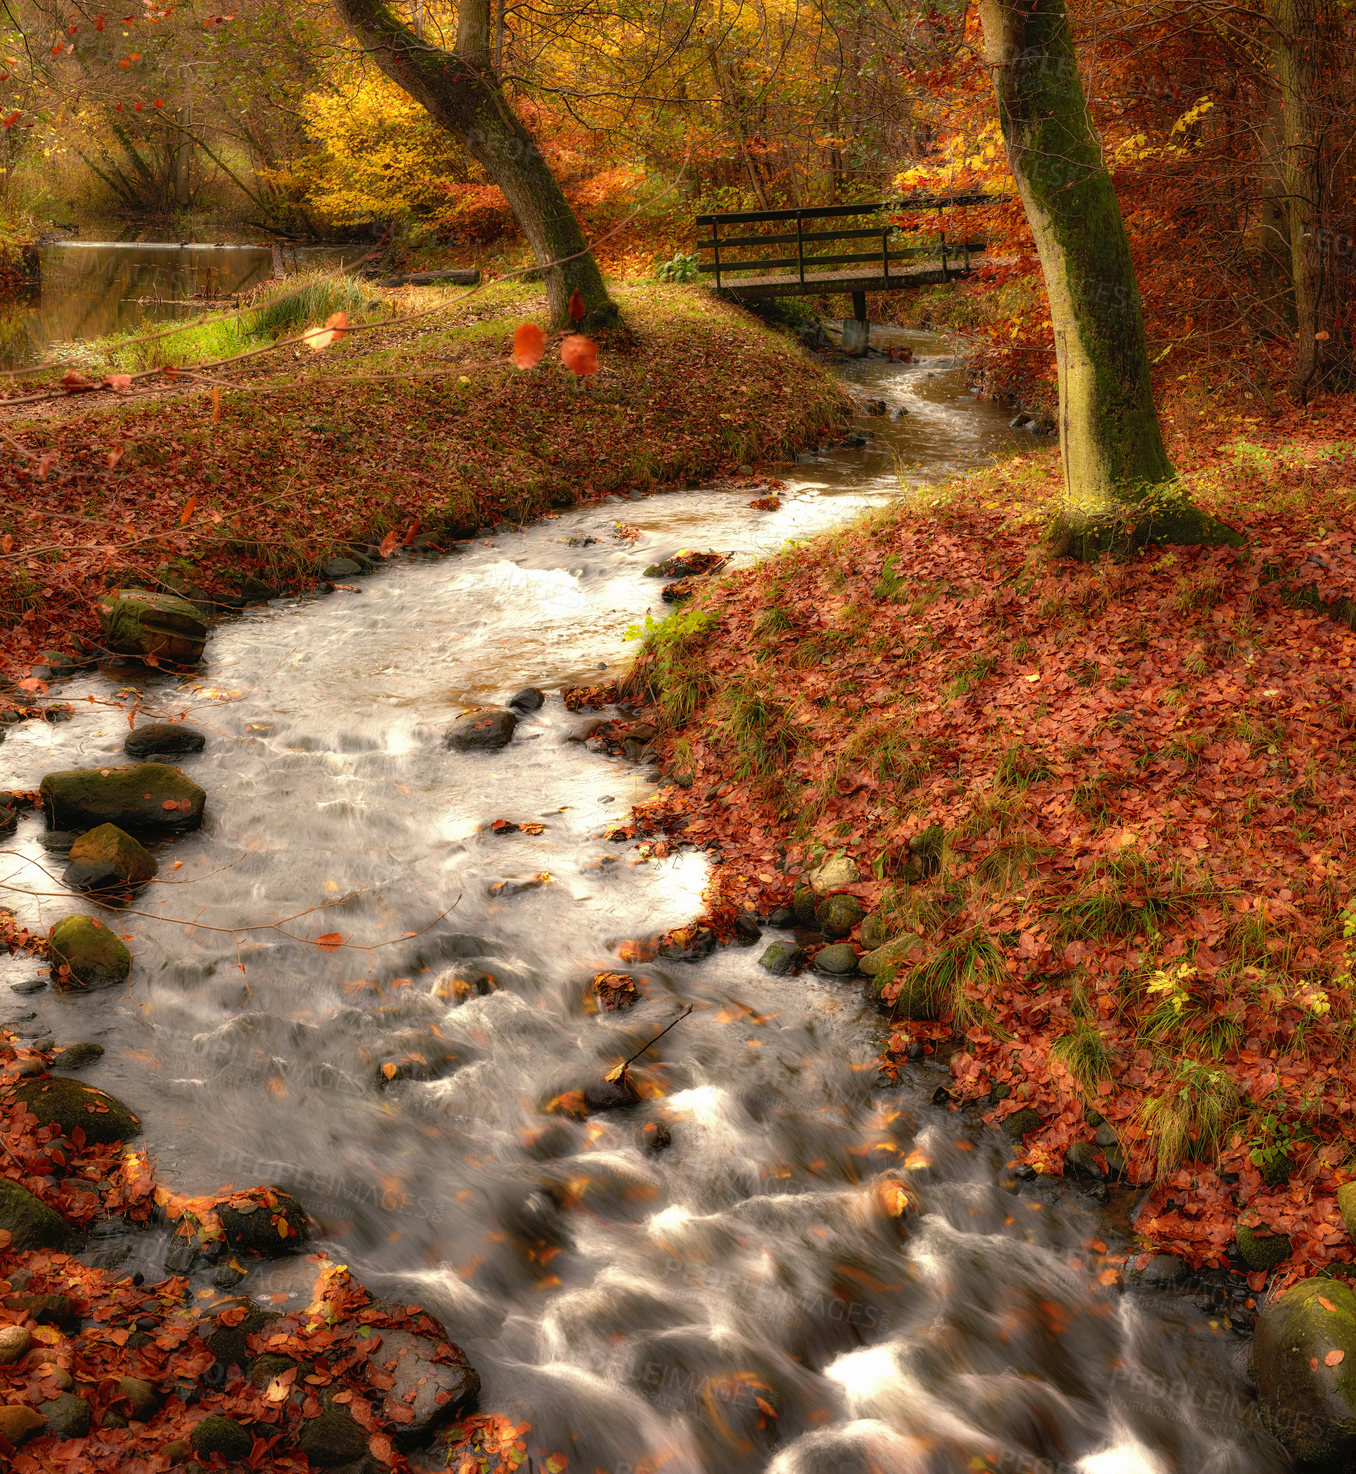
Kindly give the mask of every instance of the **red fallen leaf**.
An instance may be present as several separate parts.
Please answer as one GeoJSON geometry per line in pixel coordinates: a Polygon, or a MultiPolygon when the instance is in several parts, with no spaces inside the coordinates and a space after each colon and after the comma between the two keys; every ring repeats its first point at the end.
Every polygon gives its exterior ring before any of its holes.
{"type": "Polygon", "coordinates": [[[92,390],[95,386],[90,378],[76,370],[67,370],[60,383],[67,393],[72,394],[92,390]]]}
{"type": "Polygon", "coordinates": [[[1324,1360],[1325,1365],[1329,1367],[1333,1367],[1341,1363],[1344,1358],[1344,1350],[1340,1348],[1334,1348],[1326,1353],[1324,1360]]]}
{"type": "Polygon", "coordinates": [[[179,370],[173,366],[167,366],[162,369],[163,376],[172,381],[176,380],[179,375],[179,370]]]}
{"type": "Polygon", "coordinates": [[[124,391],[130,389],[133,381],[130,373],[115,373],[107,376],[104,381],[105,386],[117,391],[124,391]]]}
{"type": "Polygon", "coordinates": [[[48,472],[57,459],[57,453],[53,451],[44,452],[38,459],[35,467],[37,480],[45,480],[48,472]]]}
{"type": "Polygon", "coordinates": [[[113,469],[122,457],[124,452],[123,447],[113,447],[106,454],[106,463],[109,469],[113,469]]]}
{"type": "Polygon", "coordinates": [[[516,367],[521,370],[526,370],[536,367],[541,361],[545,353],[546,343],[546,333],[533,322],[527,322],[519,325],[514,334],[512,359],[516,367]]]}
{"type": "Polygon", "coordinates": [[[13,535],[6,533],[0,539],[0,552],[9,553],[13,547],[13,535]]]}
{"type": "Polygon", "coordinates": [[[382,558],[388,558],[399,542],[399,534],[393,530],[385,535],[379,546],[379,553],[382,558]]]}
{"type": "Polygon", "coordinates": [[[578,377],[596,374],[598,370],[597,345],[585,335],[570,334],[563,339],[561,345],[561,358],[566,367],[578,377]]]}
{"type": "Polygon", "coordinates": [[[585,317],[586,307],[581,292],[577,289],[572,292],[568,306],[568,312],[572,321],[577,321],[585,317]]]}
{"type": "Polygon", "coordinates": [[[217,1318],[218,1324],[228,1327],[234,1327],[242,1323],[248,1313],[248,1308],[244,1306],[229,1307],[220,1313],[217,1318]]]}
{"type": "Polygon", "coordinates": [[[188,498],[185,504],[180,517],[180,525],[185,527],[196,509],[198,499],[196,493],[188,498]]]}
{"type": "Polygon", "coordinates": [[[368,1439],[368,1448],[373,1457],[384,1463],[390,1464],[393,1459],[393,1446],[392,1441],[386,1434],[376,1433],[368,1439]]]}
{"type": "Polygon", "coordinates": [[[180,801],[171,799],[167,799],[162,802],[162,809],[169,811],[178,811],[180,807],[180,801]]]}
{"type": "Polygon", "coordinates": [[[316,945],[323,952],[330,953],[340,948],[343,944],[343,935],[338,932],[330,932],[322,935],[316,939],[316,945]]]}

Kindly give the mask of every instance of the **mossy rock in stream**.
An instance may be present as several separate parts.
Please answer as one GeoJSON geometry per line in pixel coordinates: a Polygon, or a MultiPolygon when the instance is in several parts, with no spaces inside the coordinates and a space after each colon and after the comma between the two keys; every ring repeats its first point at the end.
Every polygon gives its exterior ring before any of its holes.
{"type": "Polygon", "coordinates": [[[72,1250],[79,1244],[81,1234],[59,1214],[18,1183],[0,1178],[0,1227],[10,1235],[10,1248],[19,1252],[41,1249],[72,1250]]]}
{"type": "Polygon", "coordinates": [[[53,980],[57,987],[81,990],[93,990],[122,985],[127,980],[131,969],[131,954],[119,937],[97,919],[89,915],[77,914],[62,919],[51,928],[48,938],[49,954],[54,965],[53,980]],[[64,977],[59,971],[63,966],[68,970],[64,977]]]}
{"type": "Polygon", "coordinates": [[[84,831],[109,823],[133,833],[174,833],[197,829],[201,825],[206,794],[177,768],[165,764],[149,763],[105,768],[63,770],[45,775],[38,790],[51,828],[84,831]]]}
{"type": "Polygon", "coordinates": [[[1290,1237],[1236,1222],[1235,1239],[1239,1252],[1251,1271],[1269,1271],[1290,1257],[1292,1250],[1290,1237]]]}
{"type": "Polygon", "coordinates": [[[45,1125],[55,1122],[68,1138],[77,1127],[83,1130],[87,1143],[105,1144],[133,1139],[141,1133],[141,1123],[124,1105],[103,1091],[79,1081],[65,1077],[49,1076],[23,1081],[14,1087],[14,1097],[21,1102],[45,1125]]]}
{"type": "Polygon", "coordinates": [[[156,860],[136,839],[115,824],[105,823],[78,836],[72,843],[64,878],[70,887],[110,901],[130,898],[133,891],[150,882],[159,870],[156,860]]]}
{"type": "Polygon", "coordinates": [[[222,1366],[228,1368],[234,1365],[243,1368],[251,1364],[248,1340],[272,1322],[281,1318],[279,1312],[263,1308],[248,1298],[239,1298],[217,1306],[214,1312],[217,1317],[215,1329],[203,1336],[207,1345],[222,1366]],[[227,1314],[233,1314],[237,1310],[244,1310],[244,1316],[235,1324],[228,1324],[221,1318],[227,1314]]]}
{"type": "Polygon", "coordinates": [[[1264,1422],[1296,1459],[1334,1470],[1350,1470],[1356,1457],[1356,1295],[1340,1281],[1312,1277],[1292,1287],[1265,1307],[1256,1323],[1251,1354],[1251,1367],[1264,1422]]]}
{"type": "Polygon", "coordinates": [[[336,1468],[355,1463],[367,1453],[367,1434],[351,1416],[335,1408],[301,1422],[296,1434],[295,1445],[313,1467],[336,1468]]]}
{"type": "Polygon", "coordinates": [[[113,652],[179,665],[195,665],[201,660],[208,631],[207,624],[198,608],[188,601],[175,595],[140,589],[119,589],[106,596],[99,605],[105,643],[113,652]]]}
{"type": "Polygon", "coordinates": [[[861,920],[865,911],[858,899],[847,893],[836,893],[828,896],[820,902],[815,912],[815,920],[822,934],[829,940],[847,937],[861,920]]]}
{"type": "Polygon", "coordinates": [[[138,727],[129,732],[124,740],[124,750],[130,758],[141,759],[159,755],[178,756],[196,753],[204,748],[206,739],[204,733],[183,723],[171,722],[152,722],[138,727]]]}
{"type": "Polygon", "coordinates": [[[250,1454],[254,1440],[247,1428],[235,1419],[215,1414],[197,1423],[190,1434],[190,1441],[195,1452],[204,1459],[215,1453],[220,1453],[230,1460],[242,1460],[250,1454]]]}

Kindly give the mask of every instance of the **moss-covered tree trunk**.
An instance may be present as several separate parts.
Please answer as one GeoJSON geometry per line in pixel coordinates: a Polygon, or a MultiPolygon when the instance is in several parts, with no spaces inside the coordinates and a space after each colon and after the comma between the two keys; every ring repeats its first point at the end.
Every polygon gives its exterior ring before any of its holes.
{"type": "Polygon", "coordinates": [[[451,51],[424,41],[394,13],[385,0],[334,0],[335,9],[387,75],[421,104],[439,125],[457,137],[503,192],[542,267],[553,323],[565,325],[571,296],[578,290],[585,305],[584,327],[595,328],[616,324],[620,320],[576,217],[528,129],[513,111],[493,67],[493,39],[489,0],[460,0],[456,46],[451,51]]]}
{"type": "Polygon", "coordinates": [[[1159,490],[1175,483],[1152,397],[1141,305],[1124,222],[1082,87],[1064,0],[979,0],[979,12],[1010,164],[1035,241],[1047,289],[1056,350],[1060,400],[1059,427],[1066,486],[1062,545],[1077,556],[1092,556],[1123,541],[1236,542],[1237,536],[1174,494],[1159,490]]]}

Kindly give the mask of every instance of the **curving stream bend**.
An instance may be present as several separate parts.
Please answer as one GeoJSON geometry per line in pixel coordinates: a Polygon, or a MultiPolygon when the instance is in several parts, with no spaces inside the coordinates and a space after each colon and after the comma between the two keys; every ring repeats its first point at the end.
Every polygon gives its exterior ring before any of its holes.
{"type": "MultiPolygon", "coordinates": [[[[209,744],[182,766],[208,793],[207,825],[162,854],[162,877],[127,920],[136,966],[125,993],[17,996],[5,1009],[26,1035],[101,1042],[108,1052],[88,1076],[140,1113],[163,1178],[186,1192],[271,1180],[295,1193],[323,1226],[326,1246],[373,1288],[427,1304],[483,1374],[483,1406],[532,1423],[532,1444],[601,1474],[940,1474],[944,1471],[1075,1471],[1086,1474],[1268,1474],[1288,1466],[1256,1424],[1238,1366],[1244,1344],[1185,1299],[1101,1285],[1092,1239],[1125,1250],[1129,1231],[1070,1184],[1014,1180],[1002,1137],[928,1103],[944,1072],[919,1064],[896,1088],[879,1085],[873,1065],[882,1022],[855,985],[764,974],[755,949],[730,948],[698,964],[650,962],[639,1005],[599,1016],[584,1008],[591,975],[618,966],[615,945],[692,919],[704,880],[700,855],[647,863],[601,834],[651,788],[647,774],[563,739],[580,723],[553,695],[499,754],[449,753],[439,734],[464,705],[503,701],[520,687],[596,682],[626,658],[625,628],[663,606],[643,567],[686,545],[758,557],[901,491],[1021,443],[922,334],[902,334],[922,356],[911,366],[859,360],[843,372],[890,406],[865,449],[827,452],[795,468],[778,513],[749,511],[749,492],[692,491],[578,510],[439,559],[404,561],[333,597],[278,601],[220,626],[195,681],[138,676],[146,712],[187,713],[209,744]],[[578,1122],[541,1112],[546,1100],[596,1078],[692,1004],[693,1012],[652,1050],[638,1075],[652,1094],[635,1108],[578,1122]],[[913,1207],[899,1219],[882,1206],[884,1172],[903,1182],[913,1207]],[[544,833],[498,836],[481,827],[498,818],[542,823],[544,833]],[[310,940],[331,930],[375,947],[322,952],[310,940]],[[630,543],[613,534],[618,519],[642,530],[630,543]]],[[[49,769],[123,761],[122,669],[67,684],[77,715],[64,725],[22,724],[0,748],[0,785],[32,789],[49,769]]],[[[60,839],[26,820],[7,859],[6,877],[40,892],[18,909],[44,927],[81,904],[36,867],[60,876],[60,839]]],[[[149,1233],[98,1242],[101,1262],[163,1274],[167,1239],[149,1233]]],[[[285,1262],[252,1269],[238,1293],[289,1295],[311,1280],[285,1262]]]]}

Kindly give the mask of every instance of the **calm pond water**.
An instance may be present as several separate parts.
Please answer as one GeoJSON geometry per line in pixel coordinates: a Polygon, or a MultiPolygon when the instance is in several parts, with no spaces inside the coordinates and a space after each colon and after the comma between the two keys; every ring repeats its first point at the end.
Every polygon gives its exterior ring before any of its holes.
{"type": "MultiPolygon", "coordinates": [[[[229,297],[268,279],[273,269],[269,244],[206,241],[74,240],[43,246],[39,288],[0,298],[0,367],[17,367],[45,360],[54,344],[76,340],[86,340],[201,316],[204,310],[182,302],[196,296],[229,297]]],[[[287,271],[338,266],[359,258],[365,247],[286,247],[287,271]]]]}
{"type": "MultiPolygon", "coordinates": [[[[1016,1180],[1002,1136],[930,1103],[945,1070],[923,1063],[883,1087],[873,1066],[884,1023],[857,983],[766,974],[754,948],[729,948],[698,964],[650,963],[634,1010],[597,1016],[585,1007],[591,975],[619,967],[617,943],[690,920],[698,908],[706,861],[692,852],[649,863],[602,833],[652,790],[653,775],[565,740],[578,724],[556,696],[563,683],[601,679],[627,656],[626,627],[667,610],[643,567],[688,545],[759,558],[933,477],[1029,442],[972,397],[936,342],[905,334],[920,358],[907,367],[869,358],[843,367],[854,391],[886,399],[891,417],[861,420],[867,446],[823,452],[796,466],[779,512],[751,512],[748,491],[695,490],[581,509],[438,559],[405,559],[333,597],[282,600],[219,626],[197,679],[139,676],[147,708],[187,716],[208,733],[207,749],[182,764],[209,794],[206,827],[171,846],[180,868],[125,920],[136,964],[126,992],[14,999],[24,1033],[102,1042],[108,1052],[86,1075],[138,1111],[164,1178],[186,1191],[271,1180],[295,1193],[320,1222],[323,1245],[377,1291],[427,1304],[483,1374],[482,1406],[531,1423],[533,1443],[584,1471],[714,1474],[1274,1474],[1286,1461],[1257,1426],[1237,1362],[1245,1344],[1186,1299],[1103,1286],[1088,1241],[1129,1248],[1125,1201],[1113,1216],[1069,1183],[1016,1180]],[[637,1070],[652,1095],[632,1109],[577,1122],[542,1113],[547,1101],[600,1075],[692,1006],[637,1070]],[[450,753],[440,734],[467,703],[502,701],[530,681],[550,694],[500,753],[450,753]],[[917,1211],[901,1222],[881,1208],[882,1173],[906,1182],[917,1211]],[[376,949],[323,952],[307,939],[335,930],[376,949]],[[497,818],[542,823],[541,835],[488,833],[497,818]],[[279,933],[265,923],[333,903],[279,933]]],[[[111,707],[126,670],[70,683],[77,716],[64,725],[22,724],[0,748],[0,785],[34,789],[46,770],[121,762],[126,715],[111,707]]],[[[62,838],[27,819],[1,878],[36,891],[19,909],[43,927],[86,905],[59,884],[62,838]]],[[[152,1232],[104,1245],[108,1261],[162,1275],[167,1240],[152,1232]]],[[[295,1297],[310,1276],[263,1264],[235,1292],[295,1297]]]]}

